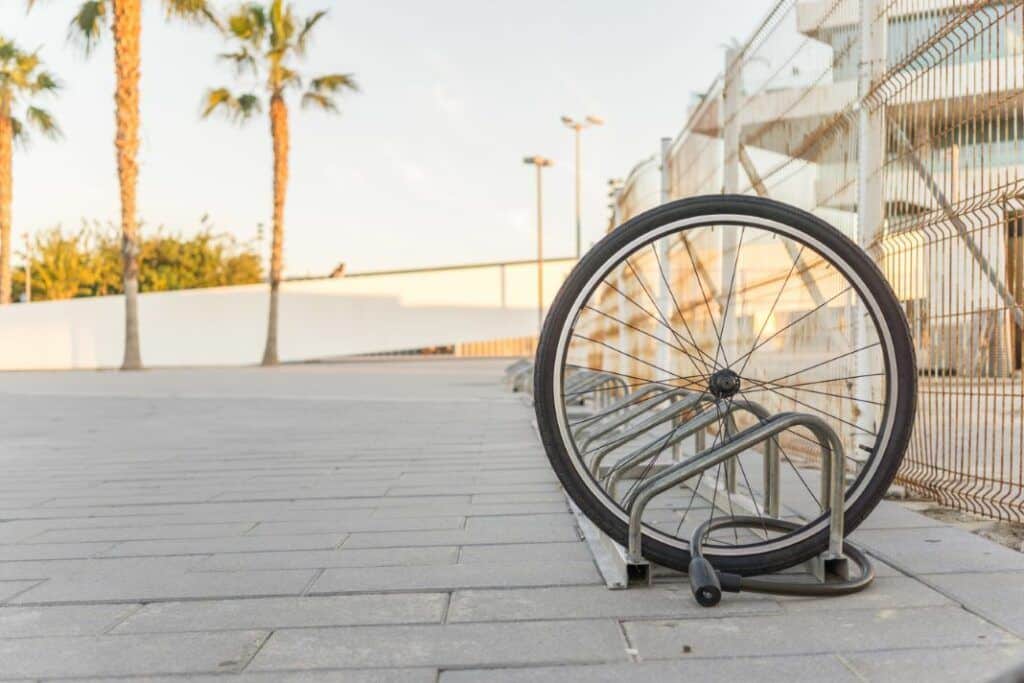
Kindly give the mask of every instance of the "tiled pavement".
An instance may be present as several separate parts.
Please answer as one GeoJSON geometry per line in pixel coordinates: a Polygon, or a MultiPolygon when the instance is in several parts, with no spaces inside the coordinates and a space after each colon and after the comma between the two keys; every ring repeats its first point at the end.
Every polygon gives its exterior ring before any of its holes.
{"type": "Polygon", "coordinates": [[[145,677],[149,680],[441,681],[862,680],[984,680],[1024,660],[1024,556],[889,503],[880,508],[855,536],[884,559],[875,585],[859,595],[829,601],[730,594],[716,610],[699,609],[679,582],[613,593],[605,589],[534,436],[527,407],[500,387],[501,361],[381,360],[362,362],[239,370],[0,374],[0,679],[145,677]]]}

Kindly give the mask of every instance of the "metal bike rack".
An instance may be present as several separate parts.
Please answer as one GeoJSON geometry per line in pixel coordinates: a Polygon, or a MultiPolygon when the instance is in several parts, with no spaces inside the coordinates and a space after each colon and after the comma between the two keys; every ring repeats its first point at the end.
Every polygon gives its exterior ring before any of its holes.
{"type": "Polygon", "coordinates": [[[810,414],[788,412],[779,414],[736,434],[723,444],[704,451],[659,473],[641,484],[625,504],[629,514],[627,558],[633,564],[644,562],[641,552],[643,511],[654,497],[731,458],[739,456],[745,451],[767,441],[771,444],[779,433],[796,426],[806,427],[817,437],[822,447],[822,511],[830,513],[829,546],[822,558],[826,568],[845,573],[843,550],[844,524],[844,450],[838,436],[822,418],[810,414]]]}
{"type": "MultiPolygon", "coordinates": [[[[582,417],[573,432],[581,452],[589,457],[588,467],[614,497],[618,482],[640,467],[651,476],[629,491],[621,502],[629,517],[627,547],[623,548],[598,529],[571,501],[570,505],[609,588],[622,588],[652,582],[651,565],[642,557],[643,513],[656,496],[684,484],[708,469],[725,464],[724,488],[736,494],[736,465],[741,454],[763,445],[764,475],[761,506],[740,494],[734,502],[752,513],[778,517],[781,505],[781,486],[779,434],[794,427],[804,427],[814,435],[821,448],[821,513],[829,513],[829,542],[826,551],[804,564],[809,573],[823,583],[830,572],[846,578],[850,572],[843,551],[844,529],[845,452],[838,434],[820,417],[806,413],[788,412],[773,415],[755,401],[733,400],[724,408],[708,406],[715,401],[707,394],[655,382],[631,393],[621,377],[598,371],[576,369],[566,378],[565,393],[579,392],[582,417]],[[602,464],[609,454],[666,424],[670,430],[632,449],[608,467],[602,464]],[[718,423],[724,430],[724,442],[707,448],[707,429],[718,423]],[[759,423],[739,431],[734,416],[742,412],[754,416],[759,423]],[[693,438],[695,454],[682,459],[679,450],[683,441],[693,438]],[[671,448],[671,462],[657,463],[656,459],[671,448]],[[604,438],[591,455],[585,449],[604,438]]],[[[517,363],[506,372],[510,386],[528,392],[532,390],[533,363],[517,363]]]]}
{"type": "Polygon", "coordinates": [[[821,510],[829,513],[829,545],[826,551],[806,564],[806,569],[821,582],[830,573],[848,577],[848,566],[842,550],[844,514],[833,514],[832,500],[844,500],[845,453],[840,438],[825,421],[814,415],[792,412],[773,415],[754,401],[733,401],[726,409],[706,409],[710,399],[705,395],[680,389],[659,392],[649,388],[644,396],[655,396],[644,403],[624,397],[593,416],[595,420],[587,426],[594,432],[578,431],[587,440],[580,444],[583,449],[597,439],[624,428],[624,432],[603,443],[591,457],[588,467],[614,496],[618,481],[671,448],[674,462],[644,468],[653,475],[630,492],[622,502],[630,517],[628,547],[623,548],[606,536],[573,506],[582,530],[593,548],[607,585],[614,589],[652,581],[651,567],[641,554],[643,512],[650,501],[659,494],[685,483],[709,468],[725,463],[725,487],[732,493],[736,492],[735,464],[743,453],[763,445],[764,476],[761,506],[752,500],[745,506],[742,495],[736,503],[754,513],[777,517],[780,509],[781,481],[778,434],[799,425],[811,431],[821,446],[821,510]],[[659,436],[627,453],[611,466],[602,466],[603,460],[613,451],[666,423],[673,425],[668,436],[659,436]],[[726,442],[706,449],[706,429],[717,422],[725,428],[726,442]],[[676,448],[688,438],[694,438],[696,454],[680,462],[676,448]],[[741,412],[750,413],[759,423],[742,431],[737,428],[734,415],[741,412]],[[654,411],[666,400],[670,401],[670,406],[654,411]]]}

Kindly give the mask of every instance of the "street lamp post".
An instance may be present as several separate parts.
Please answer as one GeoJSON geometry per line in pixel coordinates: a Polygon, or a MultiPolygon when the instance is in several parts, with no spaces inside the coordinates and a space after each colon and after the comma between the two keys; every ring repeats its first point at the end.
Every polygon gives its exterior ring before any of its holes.
{"type": "Polygon", "coordinates": [[[575,243],[577,260],[581,255],[581,131],[591,126],[603,125],[604,120],[596,116],[589,115],[581,121],[577,121],[568,116],[561,116],[562,123],[574,131],[575,153],[575,243]]]}
{"type": "Polygon", "coordinates": [[[544,303],[543,294],[543,206],[542,183],[542,168],[553,165],[553,161],[539,155],[523,158],[525,164],[535,166],[536,170],[537,233],[537,286],[538,308],[538,337],[542,328],[544,303]]]}

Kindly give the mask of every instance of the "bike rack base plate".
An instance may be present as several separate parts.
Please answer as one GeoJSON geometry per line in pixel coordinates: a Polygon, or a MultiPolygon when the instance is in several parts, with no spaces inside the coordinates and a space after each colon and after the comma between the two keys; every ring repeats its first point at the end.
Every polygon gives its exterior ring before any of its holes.
{"type": "Polygon", "coordinates": [[[636,561],[630,559],[624,547],[616,543],[593,524],[570,499],[569,506],[590,549],[598,569],[608,589],[617,590],[638,586],[649,586],[652,582],[652,566],[646,560],[636,561]]]}

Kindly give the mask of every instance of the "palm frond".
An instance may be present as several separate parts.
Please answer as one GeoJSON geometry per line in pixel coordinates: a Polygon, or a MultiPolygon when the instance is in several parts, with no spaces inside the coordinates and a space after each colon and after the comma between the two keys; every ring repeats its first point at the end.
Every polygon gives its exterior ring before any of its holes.
{"type": "Polygon", "coordinates": [[[359,87],[353,74],[330,74],[315,78],[310,81],[310,91],[318,93],[328,93],[335,94],[347,90],[354,92],[359,92],[359,87]]]}
{"type": "Polygon", "coordinates": [[[207,118],[217,112],[221,112],[230,120],[237,123],[242,123],[261,111],[261,104],[259,99],[256,95],[249,93],[236,96],[224,87],[208,91],[204,98],[202,117],[207,118]]]}
{"type": "Polygon", "coordinates": [[[35,75],[35,80],[31,88],[33,92],[42,93],[51,93],[59,90],[61,86],[54,76],[48,72],[40,72],[35,75]]]}
{"type": "Polygon", "coordinates": [[[250,93],[240,95],[237,99],[237,105],[242,119],[248,119],[262,111],[261,101],[257,95],[250,93]]]}
{"type": "Polygon", "coordinates": [[[311,108],[316,108],[331,113],[337,113],[339,109],[334,99],[328,95],[312,91],[308,91],[302,95],[301,105],[304,109],[311,108]]]}
{"type": "Polygon", "coordinates": [[[320,20],[321,20],[328,14],[328,10],[320,10],[310,17],[306,19],[296,39],[296,49],[299,54],[304,54],[309,41],[312,30],[320,20]]]}
{"type": "Polygon", "coordinates": [[[35,70],[40,65],[40,59],[36,53],[17,52],[14,60],[16,69],[25,73],[29,73],[35,70]]]}
{"type": "Polygon", "coordinates": [[[26,109],[25,116],[27,122],[35,129],[50,139],[59,139],[62,135],[62,131],[51,113],[38,107],[31,106],[26,109]]]}
{"type": "Polygon", "coordinates": [[[221,29],[221,24],[210,3],[206,0],[163,0],[167,16],[199,23],[208,22],[221,29]]]}
{"type": "Polygon", "coordinates": [[[87,0],[81,4],[70,25],[69,32],[69,39],[79,43],[86,53],[90,53],[99,41],[106,27],[105,20],[107,12],[107,0],[87,0]]]}
{"type": "Polygon", "coordinates": [[[279,81],[282,88],[293,88],[300,89],[303,83],[301,75],[296,71],[287,67],[280,66],[278,70],[279,76],[279,81]]]}
{"type": "Polygon", "coordinates": [[[247,48],[243,46],[237,52],[222,53],[218,55],[219,58],[226,61],[232,62],[238,74],[244,74],[247,70],[253,73],[257,71],[257,60],[247,48]]]}
{"type": "Polygon", "coordinates": [[[13,139],[17,142],[25,145],[28,141],[28,133],[24,125],[20,119],[12,116],[10,118],[10,122],[12,126],[13,139]]]}
{"type": "Polygon", "coordinates": [[[227,31],[237,39],[257,47],[261,44],[266,33],[267,21],[265,10],[259,5],[252,3],[240,8],[227,18],[227,31]]]}

